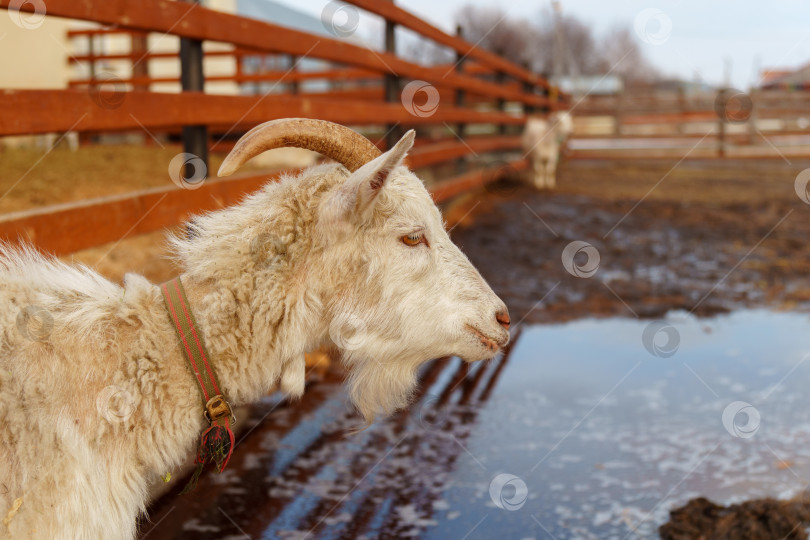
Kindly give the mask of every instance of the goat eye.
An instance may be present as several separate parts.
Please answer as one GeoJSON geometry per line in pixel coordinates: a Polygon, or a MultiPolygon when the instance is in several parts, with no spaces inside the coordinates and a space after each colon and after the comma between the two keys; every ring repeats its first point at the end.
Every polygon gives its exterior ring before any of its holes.
{"type": "Polygon", "coordinates": [[[402,242],[411,247],[417,246],[422,243],[426,243],[424,237],[423,233],[419,232],[416,233],[412,233],[401,237],[402,242]]]}

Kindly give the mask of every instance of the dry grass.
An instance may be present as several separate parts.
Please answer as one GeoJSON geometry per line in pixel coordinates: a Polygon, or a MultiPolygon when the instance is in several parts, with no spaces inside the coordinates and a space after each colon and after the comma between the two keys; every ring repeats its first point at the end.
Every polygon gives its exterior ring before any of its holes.
{"type": "MultiPolygon", "coordinates": [[[[0,214],[70,202],[138,191],[149,188],[173,186],[168,170],[169,163],[182,149],[180,145],[154,146],[122,145],[82,146],[75,152],[61,146],[48,151],[33,148],[9,149],[0,148],[0,214]]],[[[81,262],[96,269],[110,279],[120,282],[126,272],[137,272],[154,281],[164,281],[176,273],[173,263],[167,259],[163,232],[158,232],[81,251],[62,258],[68,261],[81,262]]],[[[210,155],[209,170],[216,171],[225,157],[223,153],[210,155]]],[[[245,170],[260,170],[247,164],[245,170]]]]}
{"type": "MultiPolygon", "coordinates": [[[[65,148],[55,148],[49,152],[33,149],[10,149],[0,150],[0,213],[5,213],[55,204],[135,191],[142,189],[172,185],[167,169],[171,159],[183,150],[180,146],[152,147],[124,145],[87,146],[73,152],[65,148]]],[[[215,171],[225,156],[211,155],[211,169],[215,171]]]]}
{"type": "Polygon", "coordinates": [[[790,163],[775,159],[743,159],[683,161],[674,158],[670,160],[569,160],[561,165],[558,178],[558,192],[583,195],[605,200],[634,200],[645,199],[681,203],[745,204],[778,200],[782,201],[795,199],[794,180],[800,171],[810,166],[810,159],[791,158],[790,163]]]}

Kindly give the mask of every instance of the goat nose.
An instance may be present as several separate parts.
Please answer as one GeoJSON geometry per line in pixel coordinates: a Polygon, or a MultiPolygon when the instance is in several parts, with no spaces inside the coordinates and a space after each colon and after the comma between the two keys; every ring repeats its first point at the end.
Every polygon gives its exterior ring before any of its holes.
{"type": "Polygon", "coordinates": [[[507,330],[509,329],[511,321],[507,309],[499,310],[495,315],[497,322],[507,330]]]}

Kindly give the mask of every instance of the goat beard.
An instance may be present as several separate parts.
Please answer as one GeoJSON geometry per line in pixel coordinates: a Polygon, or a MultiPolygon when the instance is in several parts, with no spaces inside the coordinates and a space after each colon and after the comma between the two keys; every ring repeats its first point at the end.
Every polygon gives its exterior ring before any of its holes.
{"type": "Polygon", "coordinates": [[[343,362],[349,367],[348,385],[350,398],[365,420],[366,424],[370,425],[378,414],[388,415],[407,406],[418,383],[417,377],[419,362],[408,361],[404,359],[387,357],[387,359],[369,358],[354,352],[344,352],[343,362]]]}

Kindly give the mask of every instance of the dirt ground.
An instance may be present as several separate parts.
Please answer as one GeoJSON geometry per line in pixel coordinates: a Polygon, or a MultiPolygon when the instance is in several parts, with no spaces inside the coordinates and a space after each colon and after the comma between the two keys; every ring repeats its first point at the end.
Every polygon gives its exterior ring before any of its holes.
{"type": "Polygon", "coordinates": [[[803,500],[787,501],[780,501],[772,499],[764,499],[749,501],[724,507],[711,502],[704,498],[697,498],[688,502],[685,506],[671,511],[671,520],[658,529],[662,540],[692,540],[696,539],[739,540],[768,540],[772,539],[791,540],[807,540],[806,524],[810,521],[810,506],[803,500]]]}
{"type": "MultiPolygon", "coordinates": [[[[797,174],[810,164],[775,160],[719,162],[706,161],[677,164],[669,161],[629,162],[587,161],[565,162],[559,172],[558,189],[552,193],[537,192],[520,183],[504,183],[468,196],[452,210],[455,216],[470,212],[452,232],[453,237],[511,308],[513,321],[546,322],[589,316],[615,315],[656,317],[675,309],[708,315],[741,307],[764,306],[779,309],[807,309],[810,305],[810,250],[805,243],[810,233],[810,207],[797,196],[794,186],[797,174]],[[598,252],[598,268],[590,278],[576,277],[563,266],[563,251],[573,241],[587,242],[598,252]]],[[[583,252],[573,258],[574,263],[586,270],[587,254],[583,252]]]]}

